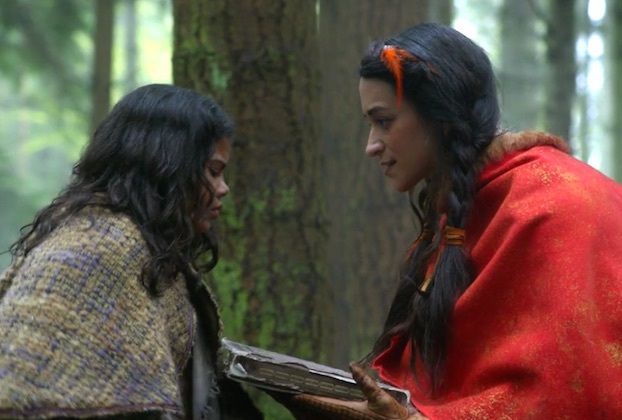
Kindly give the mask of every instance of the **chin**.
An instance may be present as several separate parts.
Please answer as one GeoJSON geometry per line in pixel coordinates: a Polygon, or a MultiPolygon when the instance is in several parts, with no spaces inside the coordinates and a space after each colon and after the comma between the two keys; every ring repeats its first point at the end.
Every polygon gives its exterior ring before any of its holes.
{"type": "Polygon", "coordinates": [[[412,189],[412,185],[408,183],[401,183],[395,182],[394,184],[393,182],[393,187],[397,192],[404,193],[409,191],[412,189]]]}
{"type": "Polygon", "coordinates": [[[424,176],[412,176],[409,178],[404,178],[400,179],[392,178],[392,185],[395,190],[401,193],[412,191],[420,182],[424,180],[424,176]]]}
{"type": "Polygon", "coordinates": [[[209,231],[211,227],[211,223],[208,219],[205,219],[198,221],[195,226],[196,231],[199,233],[205,233],[209,231]]]}

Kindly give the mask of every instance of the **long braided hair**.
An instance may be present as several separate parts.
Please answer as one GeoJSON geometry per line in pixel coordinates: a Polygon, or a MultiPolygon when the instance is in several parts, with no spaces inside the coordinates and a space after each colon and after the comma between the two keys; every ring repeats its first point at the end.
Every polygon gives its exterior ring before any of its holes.
{"type": "Polygon", "coordinates": [[[366,359],[371,360],[384,351],[395,336],[412,344],[411,368],[416,377],[418,356],[429,375],[432,393],[441,386],[451,317],[456,300],[470,284],[473,278],[469,263],[469,257],[462,246],[441,243],[443,216],[447,226],[465,229],[473,202],[477,177],[477,163],[486,148],[497,134],[500,113],[493,70],[486,53],[469,39],[454,29],[436,24],[420,24],[384,41],[373,43],[362,60],[359,73],[362,78],[383,80],[402,90],[397,97],[410,102],[419,114],[432,128],[438,161],[418,199],[422,211],[418,214],[423,230],[417,246],[402,268],[400,282],[390,308],[383,330],[366,359]],[[432,259],[439,253],[429,290],[421,292],[421,286],[432,259]],[[398,52],[389,63],[386,58],[386,49],[398,52]]]}
{"type": "Polygon", "coordinates": [[[200,254],[211,251],[211,258],[198,269],[204,271],[211,269],[217,263],[218,253],[217,242],[211,232],[197,232],[191,215],[202,208],[206,191],[213,200],[214,191],[205,175],[205,164],[213,154],[218,141],[233,136],[233,124],[229,117],[215,101],[194,91],[171,85],[153,84],[138,88],[120,100],[97,128],[73,170],[72,178],[67,186],[52,202],[38,213],[32,223],[23,227],[20,239],[10,248],[14,257],[26,255],[66,219],[87,206],[99,206],[128,215],[140,230],[151,254],[142,271],[142,282],[152,295],[157,295],[172,284],[177,274],[182,272],[192,291],[198,285],[199,275],[192,265],[200,254]]]}

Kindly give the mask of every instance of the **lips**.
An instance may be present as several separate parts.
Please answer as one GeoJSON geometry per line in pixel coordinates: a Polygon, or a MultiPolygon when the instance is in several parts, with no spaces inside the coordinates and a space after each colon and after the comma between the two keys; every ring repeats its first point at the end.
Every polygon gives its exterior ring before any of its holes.
{"type": "Polygon", "coordinates": [[[384,172],[386,176],[389,170],[396,162],[396,160],[394,159],[390,159],[380,162],[380,165],[384,167],[384,172]]]}
{"type": "Polygon", "coordinates": [[[209,212],[210,218],[215,218],[219,217],[222,208],[223,207],[219,205],[210,209],[209,212]]]}

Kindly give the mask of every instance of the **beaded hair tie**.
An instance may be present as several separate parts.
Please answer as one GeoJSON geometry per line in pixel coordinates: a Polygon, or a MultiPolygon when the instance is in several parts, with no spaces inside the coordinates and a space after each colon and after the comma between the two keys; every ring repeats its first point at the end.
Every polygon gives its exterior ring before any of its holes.
{"type": "MultiPolygon", "coordinates": [[[[444,230],[444,245],[449,246],[463,246],[466,238],[465,230],[461,228],[446,226],[444,230]]],[[[427,294],[434,278],[434,274],[441,255],[436,255],[435,257],[434,265],[426,271],[424,279],[419,285],[418,289],[421,294],[427,294]]],[[[441,253],[444,251],[442,248],[438,251],[441,253]]]]}
{"type": "Polygon", "coordinates": [[[445,226],[445,243],[448,245],[462,246],[465,241],[465,229],[448,226],[445,226]]]}

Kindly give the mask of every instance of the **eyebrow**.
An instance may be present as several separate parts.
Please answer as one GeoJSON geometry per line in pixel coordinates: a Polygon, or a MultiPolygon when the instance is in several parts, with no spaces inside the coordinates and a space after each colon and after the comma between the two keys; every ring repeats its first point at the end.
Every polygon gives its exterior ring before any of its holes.
{"type": "Polygon", "coordinates": [[[367,112],[362,115],[365,116],[372,116],[377,113],[382,111],[386,111],[390,109],[389,108],[384,106],[375,106],[370,109],[366,111],[367,112]]]}

